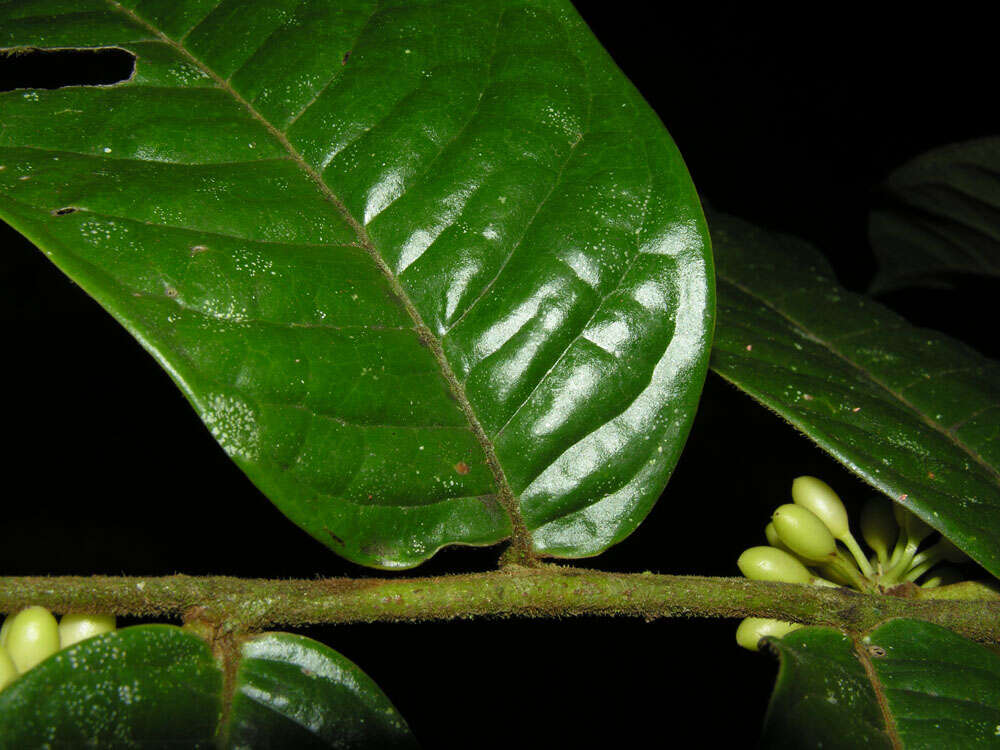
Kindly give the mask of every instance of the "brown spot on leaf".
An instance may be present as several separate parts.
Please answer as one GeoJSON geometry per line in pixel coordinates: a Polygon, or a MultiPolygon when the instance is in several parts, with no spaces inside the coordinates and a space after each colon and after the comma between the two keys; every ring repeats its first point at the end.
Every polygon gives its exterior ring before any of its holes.
{"type": "Polygon", "coordinates": [[[361,553],[370,557],[379,558],[385,558],[392,552],[391,548],[387,545],[381,542],[372,542],[362,546],[360,550],[361,553]]]}
{"type": "Polygon", "coordinates": [[[334,542],[339,545],[344,546],[344,540],[338,536],[328,529],[324,529],[334,542]]]}
{"type": "Polygon", "coordinates": [[[469,474],[470,470],[469,466],[463,461],[459,461],[454,467],[456,472],[461,475],[465,475],[469,474]]]}
{"type": "Polygon", "coordinates": [[[872,657],[876,658],[880,658],[885,657],[887,652],[883,647],[873,644],[868,646],[868,652],[872,657]]]}
{"type": "Polygon", "coordinates": [[[506,514],[495,495],[485,495],[477,498],[483,507],[485,511],[491,518],[502,519],[506,514]]]}
{"type": "Polygon", "coordinates": [[[171,299],[175,299],[178,295],[178,291],[174,288],[170,286],[168,286],[165,291],[166,296],[171,299]]]}
{"type": "Polygon", "coordinates": [[[79,209],[70,206],[56,209],[51,212],[53,216],[62,216],[70,214],[75,212],[79,209]]]}
{"type": "Polygon", "coordinates": [[[202,252],[206,252],[208,249],[208,247],[203,245],[195,245],[190,248],[190,252],[191,256],[193,256],[202,252]]]}
{"type": "Polygon", "coordinates": [[[477,498],[487,511],[494,512],[499,506],[498,501],[495,495],[484,495],[477,498]]]}
{"type": "Polygon", "coordinates": [[[341,63],[342,65],[346,65],[353,51],[349,50],[343,55],[341,63]]]}

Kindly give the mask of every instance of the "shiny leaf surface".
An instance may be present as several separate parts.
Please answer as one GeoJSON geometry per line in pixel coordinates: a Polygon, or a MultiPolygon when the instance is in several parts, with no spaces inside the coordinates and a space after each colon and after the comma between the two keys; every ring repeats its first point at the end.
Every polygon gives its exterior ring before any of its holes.
{"type": "Polygon", "coordinates": [[[873,291],[880,292],[911,285],[949,286],[948,276],[961,272],[1000,278],[1000,138],[990,137],[942,147],[923,154],[892,173],[883,184],[881,205],[871,213],[869,228],[870,242],[882,266],[872,285],[873,291]]]}
{"type": "Polygon", "coordinates": [[[0,96],[0,213],[124,324],[170,373],[225,450],[286,515],[319,540],[354,562],[389,568],[414,566],[446,544],[487,545],[512,537],[546,556],[594,555],[631,533],[658,499],[686,438],[705,374],[714,303],[707,233],[693,186],[670,136],[565,0],[456,2],[347,0],[336,4],[274,0],[176,3],[171,0],[39,0],[0,6],[0,48],[121,47],[137,57],[133,78],[118,85],[9,92],[0,96]]]}
{"type": "Polygon", "coordinates": [[[1000,442],[997,438],[1000,412],[1000,366],[953,339],[914,327],[885,307],[839,287],[827,262],[816,249],[792,237],[765,232],[737,219],[712,214],[711,221],[719,278],[719,323],[711,365],[722,376],[790,422],[855,473],[924,519],[996,576],[1000,568],[1000,442]]]}
{"type": "Polygon", "coordinates": [[[63,650],[19,678],[0,693],[0,748],[70,747],[201,748],[326,748],[417,747],[406,724],[379,688],[355,665],[328,647],[302,636],[270,632],[243,643],[230,698],[227,702],[222,669],[204,640],[180,628],[163,624],[132,627],[92,638],[63,650]]]}
{"type": "Polygon", "coordinates": [[[253,748],[415,748],[416,744],[405,722],[375,683],[354,664],[335,651],[311,639],[287,633],[267,633],[244,644],[229,716],[229,746],[253,748]]]}
{"type": "Polygon", "coordinates": [[[176,627],[165,625],[148,625],[124,629],[88,639],[53,655],[0,692],[0,748],[15,750],[48,746],[73,747],[211,748],[221,709],[222,675],[206,642],[176,627]]]}
{"type": "Polygon", "coordinates": [[[763,747],[886,748],[979,748],[996,745],[1000,736],[1000,655],[944,628],[920,621],[899,619],[888,622],[856,642],[831,628],[806,628],[769,643],[782,659],[779,675],[765,725],[763,747]]]}
{"type": "Polygon", "coordinates": [[[766,718],[761,745],[765,748],[827,748],[847,750],[857,748],[892,748],[874,691],[858,658],[850,638],[836,630],[812,627],[794,631],[780,639],[768,639],[769,647],[780,656],[780,668],[766,718]]]}

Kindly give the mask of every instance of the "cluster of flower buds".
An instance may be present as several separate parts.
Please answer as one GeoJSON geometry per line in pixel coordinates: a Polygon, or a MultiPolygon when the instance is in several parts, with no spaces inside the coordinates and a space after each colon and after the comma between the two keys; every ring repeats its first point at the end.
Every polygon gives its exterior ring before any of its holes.
{"type": "MultiPolygon", "coordinates": [[[[778,506],[765,530],[768,545],[748,548],[738,559],[739,570],[749,579],[827,586],[849,586],[868,593],[880,592],[900,583],[913,582],[928,588],[962,581],[960,569],[939,564],[964,562],[969,559],[949,541],[943,537],[921,550],[921,545],[935,533],[932,528],[901,506],[883,497],[870,500],[861,513],[861,534],[872,553],[867,557],[851,532],[845,505],[831,487],[815,477],[801,476],[792,483],[792,503],[778,506]]],[[[795,623],[763,618],[747,618],[739,626],[736,637],[740,646],[756,651],[761,638],[768,636],[780,637],[801,626],[795,623]]]]}
{"type": "Polygon", "coordinates": [[[58,623],[48,610],[40,606],[31,606],[7,617],[0,630],[0,691],[16,678],[60,650],[91,637],[115,630],[116,626],[115,617],[110,615],[65,614],[58,623]]]}

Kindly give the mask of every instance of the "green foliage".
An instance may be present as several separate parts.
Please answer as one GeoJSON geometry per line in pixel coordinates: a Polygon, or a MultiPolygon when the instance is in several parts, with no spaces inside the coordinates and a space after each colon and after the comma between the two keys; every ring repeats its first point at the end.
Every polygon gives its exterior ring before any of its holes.
{"type": "Polygon", "coordinates": [[[327,647],[302,636],[270,632],[251,638],[240,646],[233,685],[226,689],[222,663],[203,638],[171,625],[143,625],[99,635],[63,649],[0,692],[0,748],[69,747],[226,747],[312,747],[321,748],[416,747],[405,723],[374,683],[351,662],[327,647]]]}
{"type": "Polygon", "coordinates": [[[781,665],[765,724],[761,745],[766,748],[801,747],[815,744],[815,738],[823,738],[823,746],[846,750],[861,747],[892,748],[891,740],[885,731],[885,724],[871,685],[859,660],[852,641],[847,635],[828,628],[805,628],[767,643],[781,656],[781,665]]]}
{"type": "Polygon", "coordinates": [[[678,151],[657,118],[565,1],[379,4],[371,0],[302,5],[293,13],[281,1],[257,2],[253,13],[169,0],[97,4],[83,17],[75,6],[56,1],[35,3],[28,17],[13,3],[0,9],[3,47],[121,47],[137,57],[133,79],[117,85],[2,94],[0,213],[126,326],[168,371],[225,450],[287,517],[353,562],[384,568],[414,567],[447,544],[488,545],[513,537],[519,547],[562,558],[595,555],[634,531],[665,487],[689,430],[707,366],[713,311],[709,242],[699,203],[678,151]]]}
{"type": "Polygon", "coordinates": [[[719,325],[712,352],[712,369],[794,425],[858,475],[942,533],[996,576],[1000,569],[1000,442],[995,439],[1000,403],[1000,366],[951,338],[913,326],[878,303],[844,289],[835,280],[829,265],[817,250],[794,238],[763,231],[732,217],[712,215],[711,222],[719,281],[719,325]]]}
{"type": "Polygon", "coordinates": [[[406,724],[376,684],[355,665],[335,651],[311,639],[288,633],[267,633],[247,641],[242,647],[229,719],[228,742],[230,747],[415,748],[416,744],[406,724]]]}
{"type": "Polygon", "coordinates": [[[806,628],[767,642],[780,655],[781,665],[761,744],[766,748],[815,746],[820,737],[824,748],[893,747],[928,747],[973,748],[996,745],[1000,728],[1000,656],[941,627],[918,621],[901,619],[892,621],[857,639],[828,628],[806,628]]]}
{"type": "MultiPolygon", "coordinates": [[[[566,0],[255,2],[140,0],[41,1],[0,5],[0,50],[120,47],[136,57],[135,75],[118,85],[0,93],[0,213],[125,326],[170,374],[224,450],[287,517],[344,558],[374,568],[413,568],[447,545],[511,544],[510,562],[597,555],[633,532],[660,496],[688,435],[706,371],[714,318],[713,268],[705,220],[681,157],[659,120],[604,52],[566,0]]],[[[837,495],[803,481],[769,528],[768,540],[836,573],[837,539],[847,545],[874,589],[884,568],[894,583],[968,554],[996,576],[1000,568],[1000,451],[995,424],[1000,405],[1000,367],[959,343],[913,326],[873,301],[842,289],[822,255],[807,245],[720,215],[711,220],[719,267],[720,318],[712,364],[721,375],[781,416],[895,502],[905,533],[894,535],[887,506],[871,510],[861,528],[876,556],[860,556],[837,495]],[[923,545],[932,527],[947,538],[923,545]]],[[[322,644],[288,633],[246,634],[146,625],[100,634],[52,654],[18,677],[14,661],[0,667],[0,746],[413,747],[408,727],[376,685],[353,664],[322,644]]],[[[994,653],[939,627],[912,620],[890,621],[863,637],[766,618],[746,618],[736,638],[749,649],[764,640],[782,659],[765,731],[765,746],[981,746],[1000,732],[1000,661],[994,653]]],[[[874,215],[871,238],[886,262],[881,289],[953,270],[996,275],[995,141],[981,141],[924,157],[889,179],[897,210],[874,215]]],[[[774,548],[756,548],[739,563],[752,578],[816,583],[810,571],[774,548]]],[[[945,570],[924,585],[954,580],[945,570]]]]}
{"type": "Polygon", "coordinates": [[[209,747],[221,712],[222,675],[205,640],[170,625],[144,625],[98,636],[61,651],[16,680],[0,694],[0,747],[8,749],[39,747],[46,743],[66,747],[107,746],[116,743],[124,747],[209,747]]]}
{"type": "Polygon", "coordinates": [[[1000,138],[989,137],[950,145],[925,153],[894,171],[884,183],[879,207],[871,213],[869,228],[870,242],[882,266],[872,285],[872,292],[884,292],[910,285],[949,287],[958,273],[997,278],[1000,274],[1000,138]]]}

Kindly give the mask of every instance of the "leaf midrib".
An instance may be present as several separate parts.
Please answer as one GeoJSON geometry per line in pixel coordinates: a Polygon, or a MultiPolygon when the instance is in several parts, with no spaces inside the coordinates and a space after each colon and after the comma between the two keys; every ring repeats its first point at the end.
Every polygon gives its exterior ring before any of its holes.
{"type": "Polygon", "coordinates": [[[151,33],[160,41],[176,51],[210,78],[217,87],[229,95],[285,149],[291,159],[308,177],[354,232],[361,247],[365,249],[414,324],[414,329],[422,342],[427,345],[482,450],[494,479],[498,501],[510,518],[512,526],[511,543],[523,556],[534,557],[530,533],[520,513],[517,502],[492,443],[479,420],[464,390],[446,357],[440,340],[424,322],[419,312],[368,235],[363,225],[358,222],[343,202],[327,185],[320,174],[300,154],[284,133],[260,113],[220,75],[192,53],[180,42],[174,40],[153,24],[132,10],[113,0],[106,0],[111,7],[151,33]]]}
{"type": "Polygon", "coordinates": [[[771,302],[746,286],[719,272],[718,278],[733,286],[772,311],[789,324],[800,331],[811,340],[834,356],[840,359],[878,388],[888,394],[915,415],[919,420],[946,439],[976,462],[996,484],[1000,484],[1000,471],[990,465],[979,454],[945,426],[927,416],[904,396],[883,382],[833,345],[829,340],[814,333],[807,327],[771,302]]]}
{"type": "Polygon", "coordinates": [[[853,636],[852,642],[856,656],[861,665],[870,684],[884,723],[886,733],[894,750],[902,750],[903,746],[894,715],[889,705],[884,686],[878,676],[865,645],[853,636]]]}

